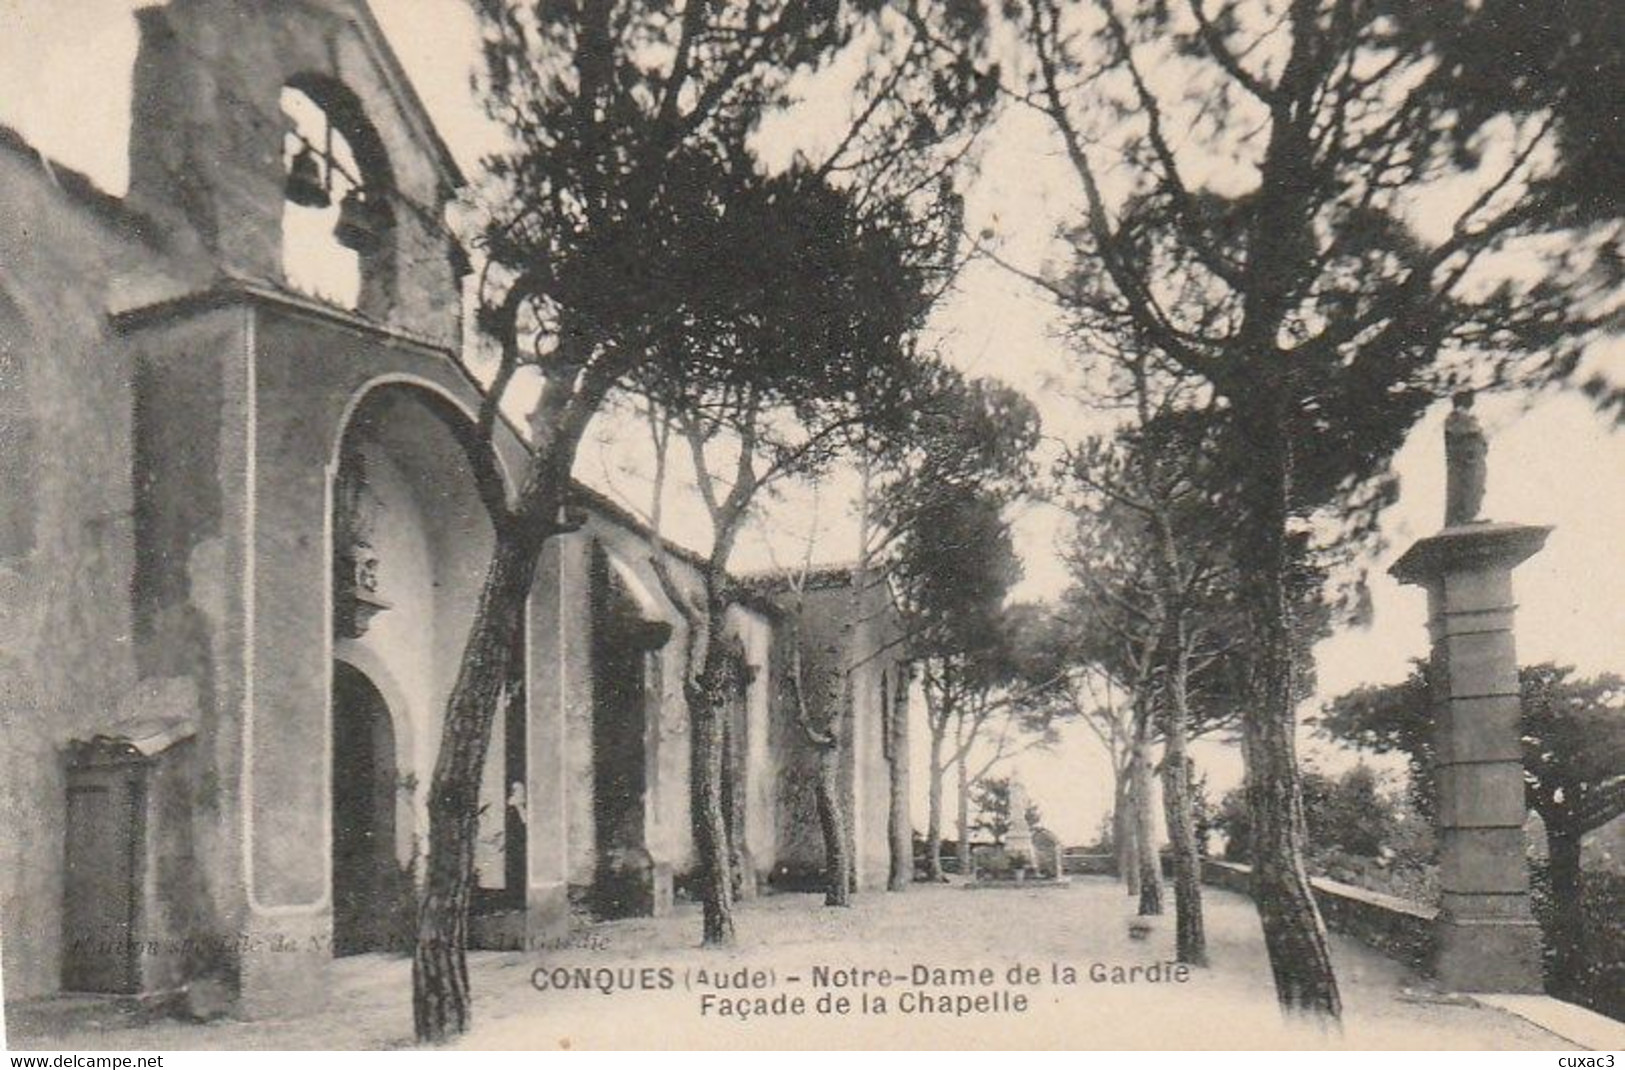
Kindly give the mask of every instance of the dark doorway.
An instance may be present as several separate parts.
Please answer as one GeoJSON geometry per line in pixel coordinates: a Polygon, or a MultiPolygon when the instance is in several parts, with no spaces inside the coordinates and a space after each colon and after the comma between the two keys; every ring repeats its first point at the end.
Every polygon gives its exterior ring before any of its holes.
{"type": "Polygon", "coordinates": [[[412,883],[396,861],[396,800],[398,785],[394,735],[390,712],[382,694],[362,672],[343,662],[335,662],[333,680],[332,810],[334,954],[339,956],[395,948],[399,943],[403,896],[409,903],[412,883]]]}
{"type": "Polygon", "coordinates": [[[593,695],[593,791],[596,869],[591,905],[596,915],[605,918],[645,915],[651,912],[652,864],[646,847],[647,741],[650,696],[659,693],[658,663],[652,654],[670,634],[668,625],[646,621],[600,549],[594,556],[592,651],[593,695]]]}

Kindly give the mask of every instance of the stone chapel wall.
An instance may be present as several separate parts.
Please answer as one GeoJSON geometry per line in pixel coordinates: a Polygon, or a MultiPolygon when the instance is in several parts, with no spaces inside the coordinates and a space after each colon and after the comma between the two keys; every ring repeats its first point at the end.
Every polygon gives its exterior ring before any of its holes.
{"type": "Polygon", "coordinates": [[[7,743],[0,764],[0,820],[7,830],[0,861],[7,996],[52,992],[60,984],[60,927],[56,922],[62,886],[63,822],[62,753],[69,738],[110,722],[136,683],[128,584],[133,565],[130,356],[106,328],[105,305],[113,273],[154,253],[139,237],[140,222],[74,172],[49,168],[8,131],[0,130],[0,376],[0,474],[5,476],[0,512],[0,721],[7,743]]]}

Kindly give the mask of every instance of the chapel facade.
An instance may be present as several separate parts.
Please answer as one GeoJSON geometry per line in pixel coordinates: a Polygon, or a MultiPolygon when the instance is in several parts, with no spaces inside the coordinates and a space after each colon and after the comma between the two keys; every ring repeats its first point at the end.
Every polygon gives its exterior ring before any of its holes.
{"type": "MultiPolygon", "coordinates": [[[[465,180],[365,4],[359,0],[174,0],[140,10],[127,196],[112,197],[0,127],[0,787],[0,927],[8,1001],[64,991],[160,993],[212,980],[250,1016],[321,999],[320,972],[337,956],[397,949],[410,928],[440,723],[491,548],[492,532],[466,452],[480,388],[462,364],[465,256],[442,224],[445,206],[465,180]],[[337,240],[324,267],[294,262],[318,233],[337,240]]],[[[691,867],[688,728],[680,700],[681,622],[650,568],[646,532],[612,501],[579,487],[584,527],[546,546],[483,779],[472,940],[478,947],[531,947],[560,937],[573,914],[599,918],[670,911],[691,867]]],[[[731,713],[732,823],[751,876],[746,894],[817,866],[806,744],[783,700],[787,601],[765,589],[732,609],[732,636],[748,670],[731,713]]],[[[862,886],[885,886],[889,771],[881,742],[905,672],[882,611],[861,628],[820,624],[807,664],[858,664],[844,780],[862,886]]],[[[517,479],[527,457],[523,437],[500,427],[503,477],[517,479]]],[[[694,558],[678,553],[677,583],[697,587],[694,558]]]]}

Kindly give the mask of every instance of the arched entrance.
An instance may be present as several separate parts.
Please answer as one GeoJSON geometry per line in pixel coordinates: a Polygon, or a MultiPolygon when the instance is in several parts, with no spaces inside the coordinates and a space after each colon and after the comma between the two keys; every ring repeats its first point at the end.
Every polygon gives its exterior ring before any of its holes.
{"type": "MultiPolygon", "coordinates": [[[[333,894],[335,955],[404,946],[411,936],[416,880],[422,874],[427,836],[427,789],[432,779],[446,698],[455,682],[495,537],[471,464],[468,415],[447,397],[418,382],[388,381],[373,385],[356,401],[333,456],[330,487],[332,647],[336,663],[332,699],[333,894]],[[386,750],[382,733],[394,737],[386,750]]],[[[525,638],[520,633],[501,715],[495,721],[480,786],[472,913],[484,919],[470,938],[481,941],[495,918],[524,912],[527,824],[525,742],[527,718],[525,638]]]]}
{"type": "Polygon", "coordinates": [[[403,907],[409,907],[413,890],[410,876],[402,871],[395,854],[397,795],[400,786],[393,721],[384,696],[365,674],[344,662],[335,662],[333,674],[332,721],[332,897],[334,913],[333,944],[335,956],[389,949],[400,944],[403,907]]]}

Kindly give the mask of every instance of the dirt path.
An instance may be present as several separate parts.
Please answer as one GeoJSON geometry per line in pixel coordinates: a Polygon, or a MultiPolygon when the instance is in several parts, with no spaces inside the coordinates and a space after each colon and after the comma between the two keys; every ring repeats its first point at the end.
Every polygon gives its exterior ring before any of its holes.
{"type": "MultiPolygon", "coordinates": [[[[1349,940],[1334,937],[1334,957],[1348,1010],[1341,1036],[1284,1024],[1275,1006],[1256,915],[1245,898],[1208,888],[1207,919],[1213,966],[1180,979],[1144,968],[1172,959],[1172,932],[1164,925],[1143,942],[1128,938],[1129,902],[1114,882],[1084,878],[1068,888],[983,891],[918,886],[903,895],[868,894],[846,911],[823,909],[817,896],[772,896],[745,905],[739,917],[740,945],[728,951],[699,951],[697,913],[609,923],[593,930],[597,947],[535,955],[484,953],[472,957],[477,1027],[462,1042],[470,1048],[745,1047],[1282,1047],[1551,1049],[1564,1046],[1556,1037],[1508,1014],[1477,1006],[1426,1001],[1407,993],[1418,982],[1400,966],[1349,940]],[[741,969],[765,987],[735,989],[741,969]]],[[[367,956],[336,963],[329,1006],[321,1014],[289,1021],[190,1025],[114,1021],[41,1032],[42,1019],[24,1010],[7,1014],[13,1048],[39,1044],[58,1049],[363,1048],[405,1046],[410,1038],[409,963],[367,956]]]]}

